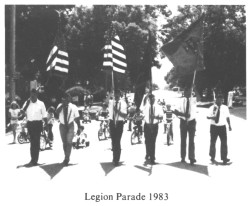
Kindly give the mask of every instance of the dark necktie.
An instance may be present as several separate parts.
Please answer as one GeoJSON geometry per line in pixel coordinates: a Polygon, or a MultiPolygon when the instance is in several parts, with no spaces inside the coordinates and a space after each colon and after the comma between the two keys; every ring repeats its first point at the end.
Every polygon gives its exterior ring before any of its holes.
{"type": "Polygon", "coordinates": [[[154,107],[153,109],[154,105],[150,105],[149,112],[149,118],[150,122],[149,120],[150,124],[153,124],[154,116],[154,107]]]}
{"type": "Polygon", "coordinates": [[[68,106],[66,106],[66,108],[65,106],[63,110],[64,112],[64,119],[65,125],[68,125],[68,119],[67,121],[68,113],[68,106]]]}
{"type": "Polygon", "coordinates": [[[116,99],[114,109],[114,119],[116,123],[117,117],[117,111],[118,101],[116,99]]]}
{"type": "Polygon", "coordinates": [[[219,122],[220,112],[220,107],[219,105],[218,110],[216,115],[216,119],[215,122],[218,123],[219,122]]]}
{"type": "Polygon", "coordinates": [[[186,117],[187,117],[189,113],[189,109],[190,103],[189,98],[187,98],[186,111],[186,117]]]}

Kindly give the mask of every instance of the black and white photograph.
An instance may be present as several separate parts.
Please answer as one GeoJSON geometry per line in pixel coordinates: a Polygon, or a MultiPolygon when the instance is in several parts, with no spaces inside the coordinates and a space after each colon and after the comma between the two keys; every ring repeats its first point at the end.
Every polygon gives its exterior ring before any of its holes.
{"type": "Polygon", "coordinates": [[[250,5],[245,1],[220,1],[212,3],[207,1],[175,2],[155,1],[107,1],[82,2],[78,1],[54,2],[6,2],[1,4],[2,14],[2,64],[1,87],[6,98],[1,100],[5,112],[1,119],[0,156],[0,205],[10,206],[71,205],[77,206],[102,205],[154,205],[187,206],[250,205],[251,166],[249,161],[251,157],[247,102],[249,89],[247,33],[248,11],[250,5]]]}

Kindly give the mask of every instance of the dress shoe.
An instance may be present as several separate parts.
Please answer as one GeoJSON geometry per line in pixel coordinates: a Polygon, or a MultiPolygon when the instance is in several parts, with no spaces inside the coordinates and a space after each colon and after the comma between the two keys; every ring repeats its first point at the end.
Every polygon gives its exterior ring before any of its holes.
{"type": "Polygon", "coordinates": [[[155,160],[151,160],[150,163],[152,165],[156,165],[156,164],[155,160]]]}
{"type": "Polygon", "coordinates": [[[183,157],[181,160],[181,163],[186,163],[185,159],[183,157]]]}
{"type": "Polygon", "coordinates": [[[216,162],[214,158],[212,158],[210,159],[212,163],[215,163],[216,162]]]}
{"type": "Polygon", "coordinates": [[[30,167],[32,167],[38,165],[38,163],[36,162],[31,161],[25,166],[30,167]]]}
{"type": "Polygon", "coordinates": [[[113,165],[116,167],[119,166],[119,162],[117,161],[113,161],[113,165]]]}
{"type": "Polygon", "coordinates": [[[195,165],[193,164],[197,162],[196,161],[195,159],[191,159],[190,162],[191,165],[195,165]]]}
{"type": "Polygon", "coordinates": [[[226,164],[231,160],[227,158],[223,160],[223,164],[226,164]]]}
{"type": "Polygon", "coordinates": [[[149,160],[150,158],[149,154],[148,156],[147,154],[145,157],[145,160],[149,160]]]}
{"type": "Polygon", "coordinates": [[[68,166],[69,164],[69,160],[65,159],[62,163],[64,166],[68,166]]]}

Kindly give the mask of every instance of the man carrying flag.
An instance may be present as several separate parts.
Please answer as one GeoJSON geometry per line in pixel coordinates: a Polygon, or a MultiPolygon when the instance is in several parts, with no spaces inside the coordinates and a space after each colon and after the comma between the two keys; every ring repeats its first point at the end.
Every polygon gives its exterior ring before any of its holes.
{"type": "Polygon", "coordinates": [[[104,60],[103,65],[105,69],[111,71],[112,79],[112,90],[111,97],[109,94],[107,99],[108,103],[108,106],[110,122],[109,126],[110,126],[112,144],[113,158],[113,162],[114,166],[118,166],[119,164],[121,152],[121,138],[123,133],[124,121],[127,116],[127,103],[121,98],[121,94],[119,88],[118,90],[119,84],[115,88],[114,79],[114,72],[123,73],[123,75],[126,71],[127,66],[126,62],[126,58],[124,49],[120,42],[119,36],[115,34],[115,28],[111,27],[109,38],[105,47],[104,60]]]}
{"type": "Polygon", "coordinates": [[[47,59],[46,66],[46,70],[48,73],[48,79],[46,85],[47,90],[47,94],[52,97],[56,97],[59,92],[59,89],[64,90],[65,82],[69,72],[69,60],[68,53],[66,47],[66,42],[63,34],[60,30],[60,25],[51,50],[47,59]]]}
{"type": "Polygon", "coordinates": [[[204,14],[202,17],[192,24],[172,41],[164,45],[161,49],[181,75],[185,75],[194,72],[193,80],[191,85],[186,85],[184,93],[184,98],[182,98],[179,106],[174,110],[174,114],[180,117],[180,123],[181,145],[181,162],[185,162],[186,154],[186,144],[187,132],[189,136],[189,141],[188,154],[191,166],[196,162],[195,155],[195,148],[194,139],[196,128],[196,101],[200,98],[196,90],[197,100],[192,94],[195,80],[195,76],[196,72],[204,69],[202,44],[203,36],[203,24],[204,14]]]}

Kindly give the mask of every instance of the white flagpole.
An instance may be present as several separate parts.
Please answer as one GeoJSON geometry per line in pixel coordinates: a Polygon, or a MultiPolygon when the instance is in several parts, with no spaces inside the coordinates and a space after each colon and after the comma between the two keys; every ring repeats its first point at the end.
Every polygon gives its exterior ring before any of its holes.
{"type": "Polygon", "coordinates": [[[191,88],[191,96],[192,98],[193,89],[195,81],[195,77],[196,77],[197,70],[194,71],[194,72],[192,85],[191,88]]]}

